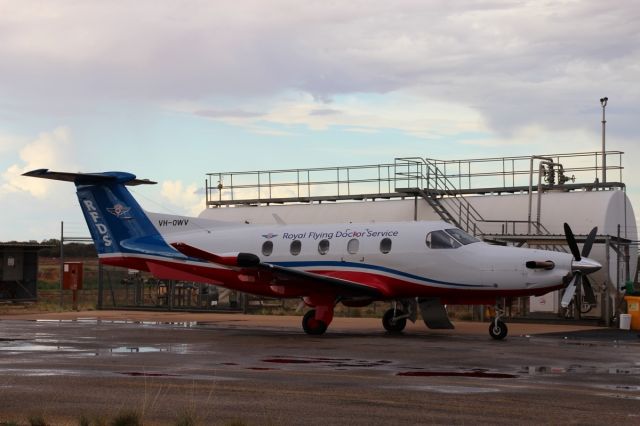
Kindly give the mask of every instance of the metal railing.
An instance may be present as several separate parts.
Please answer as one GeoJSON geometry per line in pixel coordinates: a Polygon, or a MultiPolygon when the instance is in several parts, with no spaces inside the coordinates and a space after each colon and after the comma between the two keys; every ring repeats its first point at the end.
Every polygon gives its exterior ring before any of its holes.
{"type": "MultiPolygon", "coordinates": [[[[207,206],[212,207],[223,205],[324,200],[360,199],[378,196],[403,196],[397,193],[396,188],[438,188],[444,185],[460,193],[481,193],[520,190],[527,191],[531,176],[530,164],[532,156],[505,157],[452,160],[443,160],[414,157],[395,159],[394,164],[384,164],[319,168],[208,173],[205,181],[207,206]]],[[[543,155],[564,166],[563,173],[585,186],[597,184],[601,187],[620,187],[612,183],[599,182],[598,178],[602,171],[602,152],[591,152],[543,155]]],[[[622,151],[607,151],[607,176],[618,175],[618,183],[622,182],[622,151]]],[[[539,170],[532,171],[536,181],[539,170]]]]}
{"type": "Polygon", "coordinates": [[[484,218],[463,195],[478,195],[490,193],[513,192],[529,193],[549,189],[581,190],[625,188],[622,182],[622,151],[607,151],[606,169],[611,177],[618,173],[619,182],[598,182],[602,171],[602,152],[590,152],[452,160],[441,160],[418,157],[396,158],[393,164],[385,164],[319,168],[209,173],[205,181],[207,207],[217,207],[240,204],[260,204],[359,200],[382,198],[403,198],[412,195],[429,197],[434,208],[443,208],[464,229],[476,235],[483,234],[482,223],[504,223],[503,228],[507,233],[526,223],[529,230],[534,229],[540,234],[547,234],[538,218],[529,217],[527,221],[500,220],[484,218]],[[534,159],[545,158],[549,164],[557,165],[557,169],[532,166],[534,159]],[[533,188],[532,181],[546,182],[533,188]]]}
{"type": "MultiPolygon", "coordinates": [[[[496,190],[520,187],[528,185],[530,174],[530,163],[532,156],[513,156],[509,157],[481,158],[456,160],[427,159],[432,163],[460,190],[492,189],[496,190]]],[[[602,173],[602,153],[597,151],[588,152],[536,155],[532,157],[546,157],[551,159],[556,163],[564,164],[564,173],[569,177],[573,176],[575,182],[604,184],[599,180],[602,173]]],[[[617,176],[617,183],[622,182],[622,157],[624,153],[620,151],[606,151],[606,169],[609,177],[617,176]]]]}
{"type": "Polygon", "coordinates": [[[395,193],[394,164],[379,164],[372,165],[320,168],[211,173],[207,174],[206,185],[206,206],[217,206],[233,204],[252,204],[323,200],[334,200],[357,199],[380,196],[388,196],[395,193]]]}

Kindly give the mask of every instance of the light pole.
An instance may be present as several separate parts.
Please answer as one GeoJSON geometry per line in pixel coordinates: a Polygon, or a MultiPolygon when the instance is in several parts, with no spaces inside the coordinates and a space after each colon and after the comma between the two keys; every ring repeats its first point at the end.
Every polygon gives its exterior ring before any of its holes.
{"type": "Polygon", "coordinates": [[[608,97],[600,98],[600,102],[602,107],[602,183],[606,183],[606,160],[605,139],[605,131],[606,125],[605,112],[605,108],[607,105],[608,97]]]}

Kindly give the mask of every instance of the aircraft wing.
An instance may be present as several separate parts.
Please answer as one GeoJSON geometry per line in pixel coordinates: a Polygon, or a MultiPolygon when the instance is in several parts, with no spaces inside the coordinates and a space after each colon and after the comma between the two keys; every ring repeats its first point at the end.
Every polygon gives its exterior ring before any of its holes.
{"type": "Polygon", "coordinates": [[[267,263],[259,263],[260,268],[269,270],[279,278],[283,280],[282,285],[288,285],[285,281],[292,280],[297,284],[290,284],[304,286],[315,291],[326,291],[330,290],[341,295],[356,297],[363,296],[375,298],[380,298],[385,296],[382,290],[375,286],[314,273],[281,266],[267,263]]]}
{"type": "Polygon", "coordinates": [[[382,286],[351,281],[268,263],[262,263],[256,255],[249,253],[226,253],[221,255],[212,253],[181,242],[170,244],[184,255],[195,258],[237,269],[241,269],[248,272],[255,271],[261,271],[269,273],[272,279],[264,281],[274,282],[274,285],[279,285],[287,287],[294,287],[299,290],[304,289],[310,293],[323,292],[330,292],[340,296],[381,298],[385,296],[382,286]]]}

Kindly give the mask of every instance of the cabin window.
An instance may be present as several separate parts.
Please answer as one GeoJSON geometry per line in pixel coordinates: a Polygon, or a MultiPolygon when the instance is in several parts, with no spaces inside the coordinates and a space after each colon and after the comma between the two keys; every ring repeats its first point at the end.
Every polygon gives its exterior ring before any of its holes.
{"type": "Polygon", "coordinates": [[[461,245],[457,240],[444,231],[440,230],[428,233],[426,237],[426,244],[428,248],[435,249],[454,249],[460,247],[461,245]]]}
{"type": "Polygon", "coordinates": [[[301,241],[299,240],[295,240],[291,242],[290,247],[290,253],[295,256],[297,256],[301,251],[301,241]]]}
{"type": "Polygon", "coordinates": [[[347,250],[349,254],[355,254],[358,252],[359,248],[359,240],[357,239],[350,239],[347,245],[347,250]]]}
{"type": "Polygon", "coordinates": [[[326,255],[329,250],[330,244],[329,240],[325,239],[324,239],[320,241],[318,245],[318,251],[320,255],[326,255]]]}
{"type": "Polygon", "coordinates": [[[391,251],[392,243],[391,239],[389,238],[385,238],[381,240],[380,245],[380,249],[381,253],[386,254],[390,252],[391,251]]]}
{"type": "Polygon", "coordinates": [[[267,241],[265,241],[262,246],[262,254],[265,256],[269,256],[272,254],[273,250],[273,242],[269,240],[267,241]]]}

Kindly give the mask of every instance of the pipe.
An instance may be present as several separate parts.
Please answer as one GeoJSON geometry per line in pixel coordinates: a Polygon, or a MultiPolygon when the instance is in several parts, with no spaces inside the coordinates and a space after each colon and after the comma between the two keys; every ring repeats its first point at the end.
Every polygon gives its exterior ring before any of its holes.
{"type": "Polygon", "coordinates": [[[548,157],[542,156],[534,156],[536,155],[530,157],[530,176],[529,189],[528,212],[528,229],[527,233],[531,236],[531,220],[532,200],[533,178],[533,164],[535,159],[545,160],[553,163],[553,159],[548,157]]]}

